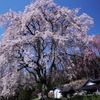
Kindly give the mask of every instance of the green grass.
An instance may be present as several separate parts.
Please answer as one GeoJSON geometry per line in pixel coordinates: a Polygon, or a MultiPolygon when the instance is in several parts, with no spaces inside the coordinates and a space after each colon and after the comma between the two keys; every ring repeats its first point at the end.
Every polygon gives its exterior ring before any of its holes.
{"type": "MultiPolygon", "coordinates": [[[[53,99],[44,99],[47,100],[100,100],[100,95],[94,95],[96,94],[93,95],[81,96],[74,97],[68,98],[55,99],[51,98],[53,99]]],[[[36,100],[38,100],[37,98],[36,100]]]]}
{"type": "Polygon", "coordinates": [[[31,100],[40,100],[37,98],[33,99],[31,100]]]}
{"type": "MultiPolygon", "coordinates": [[[[69,98],[65,98],[57,99],[50,98],[44,99],[47,100],[100,100],[100,95],[93,94],[95,95],[90,95],[82,96],[78,96],[69,98]]],[[[37,98],[33,99],[35,98],[29,100],[40,100],[37,98]]]]}

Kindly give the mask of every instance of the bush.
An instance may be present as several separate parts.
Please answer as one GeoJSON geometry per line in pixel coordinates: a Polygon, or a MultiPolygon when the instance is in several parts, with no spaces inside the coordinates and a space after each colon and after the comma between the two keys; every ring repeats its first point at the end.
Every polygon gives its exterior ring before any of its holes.
{"type": "MultiPolygon", "coordinates": [[[[59,99],[53,98],[55,99],[51,98],[44,99],[46,100],[100,100],[100,95],[93,94],[95,95],[89,95],[83,96],[79,96],[68,98],[63,98],[59,99]]],[[[17,99],[20,100],[40,100],[38,98],[34,99],[35,98],[28,99],[30,98],[26,96],[26,97],[21,96],[22,99],[17,99]]]]}
{"type": "Polygon", "coordinates": [[[45,99],[48,100],[100,100],[100,95],[98,95],[94,94],[94,95],[80,96],[79,96],[68,98],[55,99],[45,99]]]}
{"type": "Polygon", "coordinates": [[[20,89],[19,93],[18,100],[30,100],[32,96],[32,90],[30,90],[20,89]]]}

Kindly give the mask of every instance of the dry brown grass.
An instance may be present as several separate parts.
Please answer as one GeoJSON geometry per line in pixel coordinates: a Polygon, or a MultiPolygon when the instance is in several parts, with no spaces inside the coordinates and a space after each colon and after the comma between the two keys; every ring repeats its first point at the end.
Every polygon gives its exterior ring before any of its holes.
{"type": "Polygon", "coordinates": [[[79,80],[73,81],[68,84],[65,84],[62,86],[67,87],[72,86],[74,89],[80,87],[85,84],[85,82],[88,80],[86,79],[83,79],[79,80]]]}

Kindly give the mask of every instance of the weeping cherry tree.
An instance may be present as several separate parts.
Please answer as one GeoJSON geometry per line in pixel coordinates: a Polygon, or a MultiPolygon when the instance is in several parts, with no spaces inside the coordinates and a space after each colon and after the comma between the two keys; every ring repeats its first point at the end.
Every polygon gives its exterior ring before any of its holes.
{"type": "MultiPolygon", "coordinates": [[[[25,74],[29,73],[33,78],[36,83],[42,83],[43,93],[48,93],[49,89],[53,82],[55,82],[54,77],[56,76],[60,77],[64,74],[67,79],[69,80],[75,77],[75,73],[71,72],[71,69],[69,73],[70,66],[68,60],[69,62],[70,55],[73,55],[73,52],[78,53],[79,52],[81,47],[89,41],[87,41],[88,35],[88,31],[89,27],[93,25],[93,22],[91,17],[84,13],[78,17],[77,14],[79,10],[80,9],[69,9],[66,7],[61,7],[56,5],[53,1],[54,0],[36,0],[36,2],[33,2],[26,6],[24,11],[23,12],[19,12],[17,13],[11,10],[8,12],[2,15],[0,15],[0,26],[2,26],[6,29],[2,35],[0,42],[0,69],[4,69],[2,72],[2,78],[0,79],[7,78],[13,83],[6,88],[2,88],[1,93],[3,94],[1,95],[6,95],[7,91],[9,91],[9,88],[13,90],[9,93],[14,95],[13,86],[17,87],[17,82],[18,78],[21,78],[17,76],[18,72],[20,77],[21,76],[20,72],[22,69],[25,74]],[[12,71],[13,73],[13,82],[11,77],[7,77],[12,71]]],[[[3,86],[10,83],[5,83],[2,81],[3,86]]],[[[22,82],[24,82],[23,79],[22,82]]]]}

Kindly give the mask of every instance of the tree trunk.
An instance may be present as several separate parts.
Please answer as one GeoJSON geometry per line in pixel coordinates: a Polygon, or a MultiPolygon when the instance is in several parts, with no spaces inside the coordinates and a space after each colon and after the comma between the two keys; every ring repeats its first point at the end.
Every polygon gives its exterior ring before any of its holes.
{"type": "Polygon", "coordinates": [[[42,98],[43,96],[42,100],[45,100],[43,99],[48,98],[48,94],[49,90],[46,84],[43,84],[42,87],[42,98]]]}

